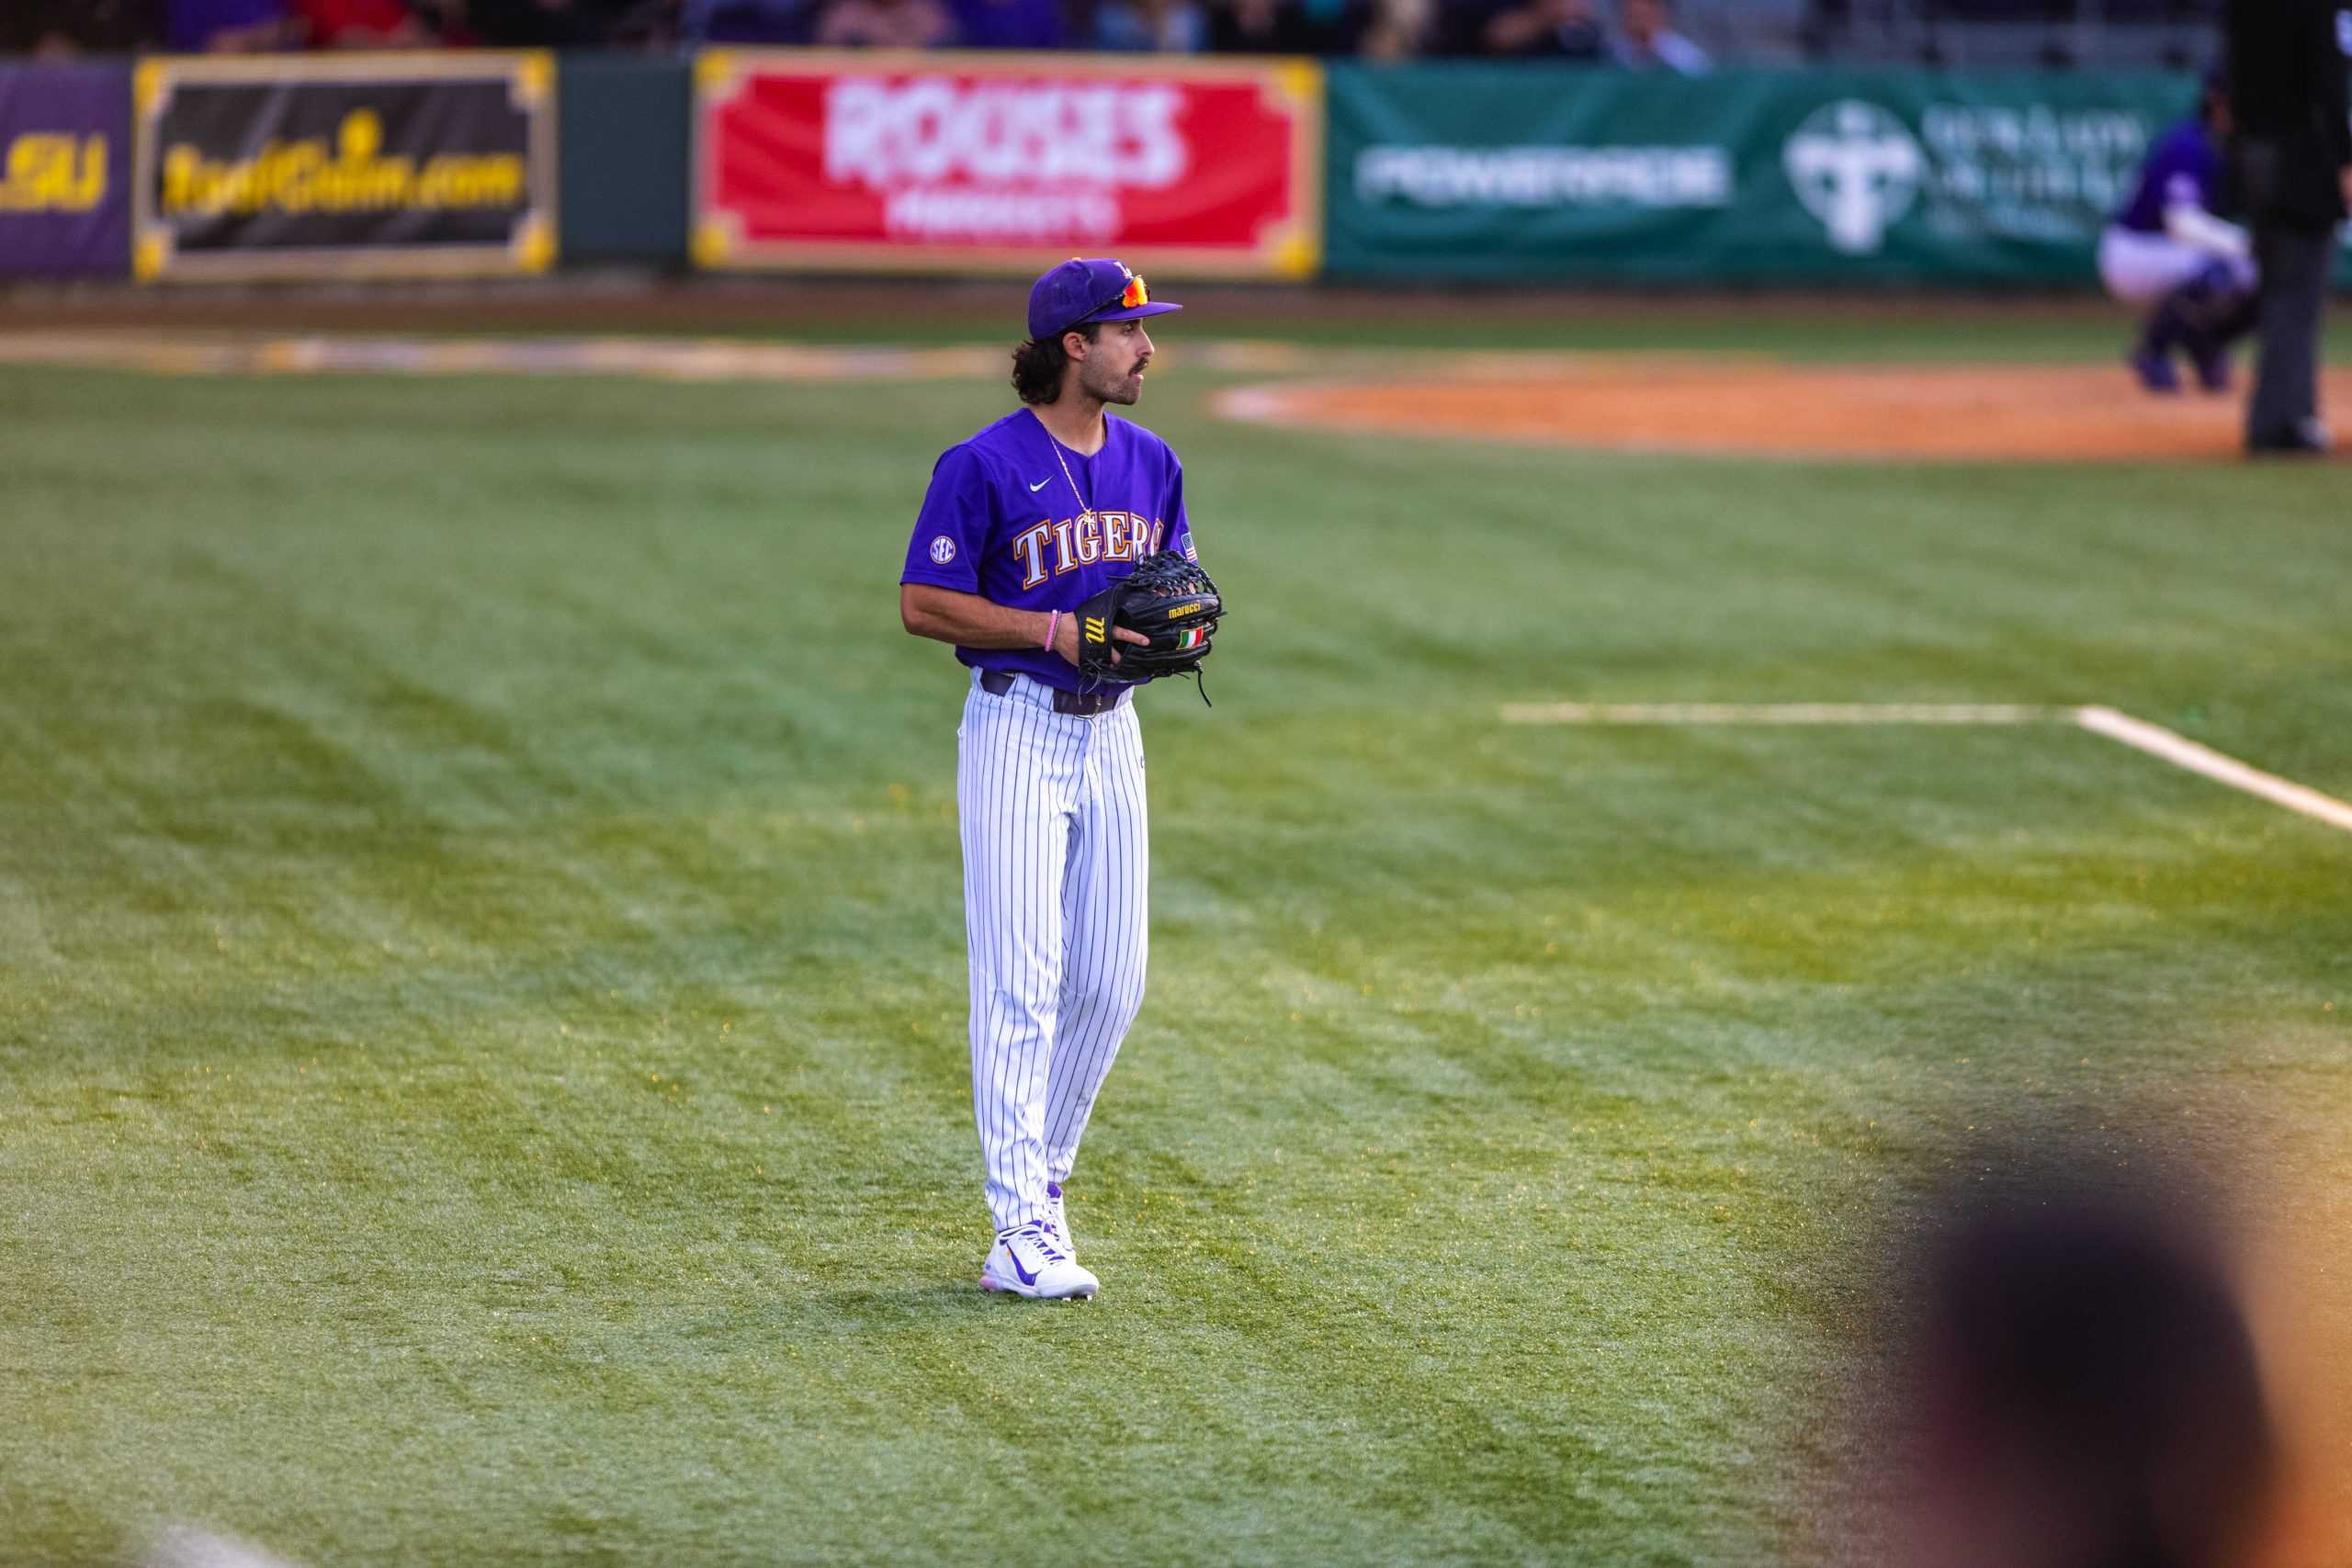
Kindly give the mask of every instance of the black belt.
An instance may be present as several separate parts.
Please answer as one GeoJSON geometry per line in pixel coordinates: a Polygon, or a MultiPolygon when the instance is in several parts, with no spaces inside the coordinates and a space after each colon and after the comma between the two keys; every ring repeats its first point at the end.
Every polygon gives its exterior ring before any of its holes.
{"type": "MultiPolygon", "coordinates": [[[[1052,687],[1055,712],[1085,716],[1098,716],[1115,707],[1127,694],[1125,687],[1108,687],[1091,695],[1052,687]]],[[[1011,690],[1014,677],[1011,672],[983,671],[980,678],[982,688],[990,694],[1001,696],[1011,690]]]]}

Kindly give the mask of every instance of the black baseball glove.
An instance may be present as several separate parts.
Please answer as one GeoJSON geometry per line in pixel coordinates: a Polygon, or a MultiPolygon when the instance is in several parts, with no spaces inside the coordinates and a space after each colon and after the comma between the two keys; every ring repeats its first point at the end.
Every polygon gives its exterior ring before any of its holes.
{"type": "Polygon", "coordinates": [[[1218,590],[1204,570],[1177,548],[1165,548],[1139,562],[1132,573],[1079,605],[1079,666],[1091,689],[1097,682],[1134,683],[1170,674],[1197,677],[1224,609],[1218,590]],[[1112,628],[1124,626],[1148,638],[1141,644],[1116,639],[1112,628]]]}

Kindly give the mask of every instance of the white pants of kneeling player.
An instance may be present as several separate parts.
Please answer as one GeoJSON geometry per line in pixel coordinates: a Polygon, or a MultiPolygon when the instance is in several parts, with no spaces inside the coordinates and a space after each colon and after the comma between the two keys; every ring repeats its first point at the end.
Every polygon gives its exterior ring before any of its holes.
{"type": "Polygon", "coordinates": [[[2098,260],[2102,281],[2110,297],[2134,307],[2153,305],[2221,260],[2231,267],[2234,283],[2242,291],[2254,288],[2257,271],[2250,260],[2221,257],[2211,251],[2190,246],[2164,234],[2139,231],[2110,224],[2102,233],[2098,260]]]}
{"type": "Polygon", "coordinates": [[[1098,1092],[1142,1000],[1147,955],[1148,830],[1143,750],[1132,699],[1095,717],[1056,713],[1050,688],[1019,676],[1003,696],[984,691],[976,674],[959,729],[958,800],[965,874],[974,1104],[987,1175],[987,1201],[1000,1231],[1049,1217],[1046,1184],[1068,1179],[1098,1092]]]}

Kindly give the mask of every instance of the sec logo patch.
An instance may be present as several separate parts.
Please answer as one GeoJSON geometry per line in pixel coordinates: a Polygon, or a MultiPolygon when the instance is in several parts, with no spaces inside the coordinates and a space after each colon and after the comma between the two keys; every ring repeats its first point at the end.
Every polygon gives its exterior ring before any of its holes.
{"type": "Polygon", "coordinates": [[[951,563],[956,557],[956,549],[955,542],[948,536],[944,535],[935,537],[930,547],[930,556],[933,562],[943,566],[951,563]]]}

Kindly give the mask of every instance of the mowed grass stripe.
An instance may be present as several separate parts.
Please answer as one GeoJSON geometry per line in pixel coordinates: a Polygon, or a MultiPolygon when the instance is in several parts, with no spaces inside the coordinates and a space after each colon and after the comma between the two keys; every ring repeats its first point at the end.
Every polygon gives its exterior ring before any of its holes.
{"type": "Polygon", "coordinates": [[[954,668],[897,630],[890,588],[931,456],[996,408],[990,390],[202,381],[10,371],[0,401],[28,457],[10,485],[23,569],[0,589],[0,881],[40,941],[1,953],[0,1328],[14,1352],[0,1551],[103,1559],[153,1517],[195,1517],[311,1561],[866,1561],[1096,1553],[1151,1562],[1799,1560],[1824,1465],[1845,1439],[1815,1427],[1824,1391],[1865,1365],[1876,1237],[1991,1124],[2066,1126],[2082,1104],[2177,1095],[2188,1124],[2239,1130],[2275,1085],[2341,1124],[2352,896],[2304,823],[2088,737],[1505,733],[1494,710],[1514,700],[2112,700],[2323,788],[2352,779],[2331,609],[2295,589],[2346,564],[2308,475],[1780,470],[1282,437],[1211,422],[1179,376],[1144,411],[1187,455],[1204,551],[1238,605],[1205,712],[1183,691],[1147,700],[1157,835],[1155,984],[1072,1194],[1101,1304],[1029,1313],[971,1289],[983,1237],[966,1090],[953,799],[954,668]]]}

